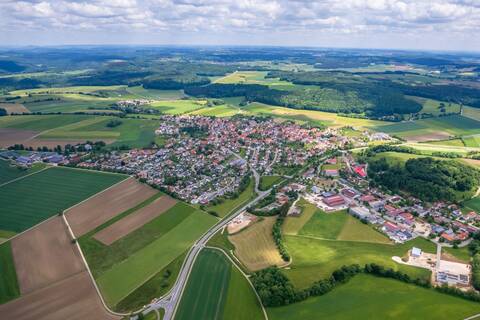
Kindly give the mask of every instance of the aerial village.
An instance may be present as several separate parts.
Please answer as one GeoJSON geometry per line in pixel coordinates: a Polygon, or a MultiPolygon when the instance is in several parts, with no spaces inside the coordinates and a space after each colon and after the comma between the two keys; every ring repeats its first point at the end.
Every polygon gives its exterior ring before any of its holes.
{"type": "MultiPolygon", "coordinates": [[[[300,125],[290,121],[280,121],[269,118],[240,116],[228,118],[162,115],[156,133],[165,143],[146,149],[138,149],[92,153],[93,145],[85,144],[71,148],[68,154],[57,151],[28,151],[8,150],[0,153],[0,157],[11,160],[19,166],[30,166],[41,161],[54,165],[75,165],[79,167],[131,174],[191,204],[207,205],[214,203],[223,197],[233,197],[246,188],[252,168],[261,175],[278,175],[284,179],[271,189],[271,195],[262,200],[253,208],[249,208],[249,212],[274,212],[286,204],[291,204],[287,215],[301,215],[301,210],[294,205],[301,197],[327,213],[343,210],[386,235],[395,243],[404,243],[417,237],[423,237],[443,246],[463,246],[471,242],[471,236],[479,231],[480,215],[475,212],[464,213],[454,204],[443,202],[427,204],[411,196],[407,198],[394,194],[389,194],[368,185],[368,165],[358,163],[349,149],[365,147],[371,141],[393,142],[395,139],[383,133],[360,132],[354,135],[346,135],[343,128],[320,128],[300,125]]],[[[392,257],[397,262],[432,269],[435,282],[461,287],[469,287],[471,270],[470,265],[443,260],[437,255],[426,254],[417,248],[411,248],[408,259],[392,257]]],[[[246,212],[233,220],[229,229],[239,230],[256,219],[252,214],[246,212]]]]}

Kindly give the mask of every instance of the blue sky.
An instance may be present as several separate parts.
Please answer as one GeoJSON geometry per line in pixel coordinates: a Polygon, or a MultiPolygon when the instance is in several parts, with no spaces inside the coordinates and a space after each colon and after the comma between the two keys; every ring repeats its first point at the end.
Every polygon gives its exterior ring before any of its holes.
{"type": "Polygon", "coordinates": [[[227,45],[266,45],[423,49],[480,51],[480,0],[324,0],[318,1],[296,0],[0,0],[0,43],[8,45],[110,44],[186,44],[227,45]]]}

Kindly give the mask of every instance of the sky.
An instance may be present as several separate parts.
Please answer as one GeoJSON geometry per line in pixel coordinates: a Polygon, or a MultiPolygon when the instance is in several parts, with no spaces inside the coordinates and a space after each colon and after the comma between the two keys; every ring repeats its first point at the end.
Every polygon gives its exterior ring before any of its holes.
{"type": "Polygon", "coordinates": [[[434,50],[480,51],[480,0],[260,0],[0,0],[0,45],[64,45],[87,44],[210,45],[261,45],[372,48],[434,50]]]}

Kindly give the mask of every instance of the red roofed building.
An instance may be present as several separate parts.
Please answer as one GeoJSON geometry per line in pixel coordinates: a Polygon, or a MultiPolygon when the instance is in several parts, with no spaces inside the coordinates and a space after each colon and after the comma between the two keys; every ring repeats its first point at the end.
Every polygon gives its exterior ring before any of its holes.
{"type": "Polygon", "coordinates": [[[359,165],[354,167],[354,172],[358,175],[363,178],[365,178],[367,175],[365,168],[365,165],[359,165]]]}
{"type": "Polygon", "coordinates": [[[405,223],[409,225],[413,224],[414,220],[414,216],[410,213],[404,212],[399,215],[405,223]]]}
{"type": "Polygon", "coordinates": [[[446,233],[442,233],[441,235],[441,239],[442,238],[449,242],[453,242],[455,239],[454,235],[451,235],[446,233]]]}
{"type": "Polygon", "coordinates": [[[384,226],[388,231],[393,232],[398,231],[399,229],[399,227],[395,224],[391,222],[388,221],[384,223],[384,226]]]}
{"type": "Polygon", "coordinates": [[[337,195],[333,195],[333,196],[323,198],[323,202],[327,205],[331,207],[337,206],[345,204],[345,201],[341,196],[337,195]]]}
{"type": "Polygon", "coordinates": [[[364,195],[360,197],[360,201],[365,202],[371,202],[376,200],[376,198],[372,195],[364,195]]]}

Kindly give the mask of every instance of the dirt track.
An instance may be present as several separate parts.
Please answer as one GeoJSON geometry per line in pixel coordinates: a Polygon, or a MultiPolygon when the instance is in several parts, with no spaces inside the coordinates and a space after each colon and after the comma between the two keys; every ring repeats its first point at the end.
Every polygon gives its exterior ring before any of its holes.
{"type": "Polygon", "coordinates": [[[137,205],[154,195],[158,191],[146,185],[139,183],[134,178],[130,178],[120,183],[109,189],[98,194],[86,201],[74,207],[66,212],[66,216],[73,231],[76,237],[79,237],[99,226],[119,214],[137,205]]]}
{"type": "Polygon", "coordinates": [[[44,287],[85,269],[76,247],[72,244],[65,225],[61,217],[55,217],[33,229],[22,234],[12,240],[12,249],[21,295],[26,294],[44,287]]]}
{"type": "Polygon", "coordinates": [[[120,319],[108,313],[104,308],[86,271],[83,271],[61,281],[0,306],[0,314],[3,319],[28,320],[93,320],[120,319]]]}
{"type": "Polygon", "coordinates": [[[168,196],[162,196],[146,206],[122,219],[97,233],[97,234],[93,237],[106,245],[109,245],[141,227],[172,207],[176,204],[176,200],[168,196]]]}

